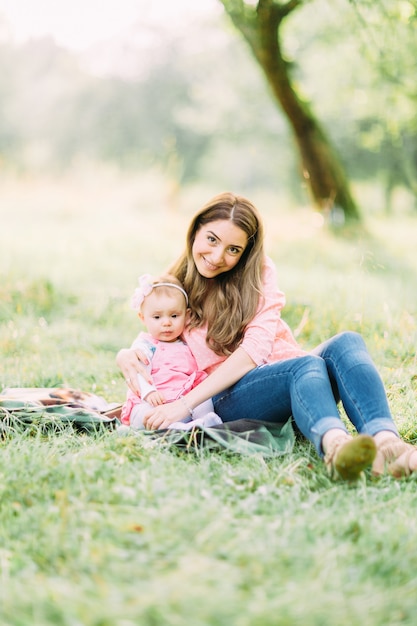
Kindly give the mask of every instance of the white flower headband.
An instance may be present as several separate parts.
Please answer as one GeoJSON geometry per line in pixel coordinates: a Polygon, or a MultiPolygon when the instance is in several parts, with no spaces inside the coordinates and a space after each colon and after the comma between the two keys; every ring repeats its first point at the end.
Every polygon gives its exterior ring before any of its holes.
{"type": "Polygon", "coordinates": [[[131,305],[134,310],[139,311],[144,300],[146,296],[147,296],[152,292],[153,288],[158,287],[164,286],[171,287],[177,289],[184,295],[186,302],[188,308],[188,298],[187,294],[183,288],[178,285],[174,283],[168,282],[163,282],[153,283],[153,277],[149,274],[144,274],[138,278],[139,286],[135,290],[131,301],[131,305]]]}

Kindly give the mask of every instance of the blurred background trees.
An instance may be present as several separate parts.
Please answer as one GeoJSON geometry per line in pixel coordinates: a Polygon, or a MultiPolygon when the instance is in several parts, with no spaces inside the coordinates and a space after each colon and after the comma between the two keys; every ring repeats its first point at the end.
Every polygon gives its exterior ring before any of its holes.
{"type": "Polygon", "coordinates": [[[300,168],[315,205],[319,210],[327,214],[332,214],[336,208],[344,219],[359,220],[359,210],[350,190],[348,181],[339,157],[310,105],[300,94],[295,84],[292,64],[286,59],[283,33],[287,19],[305,4],[304,0],[289,0],[285,2],[278,2],[274,0],[260,0],[255,4],[241,0],[220,0],[232,21],[247,43],[264,74],[272,94],[289,123],[300,158],[300,168]]]}
{"type": "MultiPolygon", "coordinates": [[[[149,38],[148,46],[143,46],[139,25],[129,41],[112,42],[113,61],[105,66],[106,44],[81,55],[58,46],[53,39],[43,38],[16,45],[4,33],[0,41],[0,172],[61,172],[86,162],[111,163],[123,170],[158,168],[175,188],[199,181],[244,193],[260,187],[285,193],[295,206],[311,204],[288,122],[276,106],[259,66],[225,14],[220,13],[179,33],[165,28],[162,37],[149,38]]],[[[398,190],[405,194],[407,207],[413,207],[417,192],[417,131],[415,70],[417,9],[415,1],[314,0],[307,1],[284,21],[282,36],[285,43],[285,59],[301,101],[313,106],[317,120],[327,132],[363,211],[369,210],[363,188],[371,186],[380,190],[378,210],[396,210],[395,195],[398,190]]]]}

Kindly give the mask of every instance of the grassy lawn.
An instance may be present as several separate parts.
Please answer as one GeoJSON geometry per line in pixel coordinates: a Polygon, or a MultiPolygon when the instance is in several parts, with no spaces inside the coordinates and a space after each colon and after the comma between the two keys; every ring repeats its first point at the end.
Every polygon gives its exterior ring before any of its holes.
{"type": "MultiPolygon", "coordinates": [[[[368,474],[355,486],[331,482],[310,444],[298,439],[291,455],[270,459],[207,452],[193,453],[164,449],[142,437],[120,437],[106,429],[87,436],[68,429],[52,435],[33,427],[4,437],[0,443],[0,626],[280,626],[415,625],[417,604],[417,479],[373,478],[368,474]]],[[[128,303],[139,273],[161,271],[182,249],[189,217],[219,189],[188,189],[174,206],[162,182],[154,175],[127,179],[105,171],[92,176],[88,171],[65,180],[3,180],[0,189],[0,388],[66,385],[101,395],[110,402],[123,401],[126,388],[115,364],[116,350],[131,343],[139,324],[128,303]]],[[[284,317],[296,331],[301,344],[308,348],[344,329],[361,331],[382,375],[398,427],[406,440],[417,441],[416,399],[417,379],[417,215],[367,218],[367,234],[352,233],[347,239],[322,229],[316,215],[305,209],[289,210],[282,199],[261,193],[250,196],[265,216],[268,252],[277,263],[280,286],[288,295],[284,317]]]]}

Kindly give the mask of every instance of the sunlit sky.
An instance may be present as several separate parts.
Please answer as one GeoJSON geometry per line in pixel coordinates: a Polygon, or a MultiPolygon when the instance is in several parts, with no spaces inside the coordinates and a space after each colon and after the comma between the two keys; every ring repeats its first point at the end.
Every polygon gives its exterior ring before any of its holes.
{"type": "Polygon", "coordinates": [[[184,21],[192,21],[194,17],[209,14],[219,10],[219,0],[0,0],[0,17],[7,22],[8,33],[17,43],[29,38],[52,35],[57,43],[74,50],[82,50],[100,41],[122,35],[135,23],[164,22],[174,28],[176,24],[184,25],[184,21]]]}

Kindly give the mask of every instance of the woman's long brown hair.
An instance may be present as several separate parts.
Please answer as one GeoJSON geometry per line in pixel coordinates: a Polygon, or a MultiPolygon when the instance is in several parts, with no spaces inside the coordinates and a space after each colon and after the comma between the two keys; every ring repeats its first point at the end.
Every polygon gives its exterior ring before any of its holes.
{"type": "Polygon", "coordinates": [[[206,340],[211,349],[221,355],[229,355],[236,349],[242,340],[246,326],[254,318],[262,292],[262,284],[261,277],[264,254],[263,244],[264,236],[262,221],[255,206],[246,198],[227,192],[214,197],[195,215],[188,230],[185,251],[169,271],[181,281],[188,295],[191,314],[188,328],[197,328],[207,325],[207,335],[206,340]],[[192,249],[197,231],[203,226],[218,220],[230,221],[247,234],[248,243],[237,265],[229,271],[225,272],[214,278],[205,278],[198,272],[192,256],[192,249]]]}

